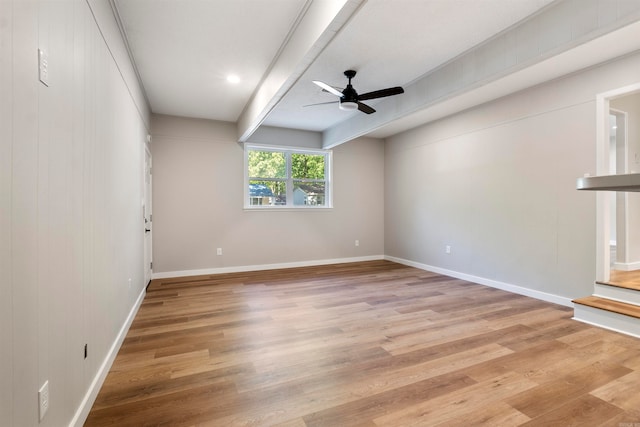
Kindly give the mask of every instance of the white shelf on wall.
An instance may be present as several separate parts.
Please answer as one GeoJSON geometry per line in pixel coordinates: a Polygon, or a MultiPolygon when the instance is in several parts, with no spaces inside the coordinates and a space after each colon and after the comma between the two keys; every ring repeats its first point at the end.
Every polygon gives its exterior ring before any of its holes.
{"type": "Polygon", "coordinates": [[[640,192],[640,173],[632,173],[630,174],[624,174],[587,177],[577,179],[576,188],[579,190],[606,191],[640,192]]]}

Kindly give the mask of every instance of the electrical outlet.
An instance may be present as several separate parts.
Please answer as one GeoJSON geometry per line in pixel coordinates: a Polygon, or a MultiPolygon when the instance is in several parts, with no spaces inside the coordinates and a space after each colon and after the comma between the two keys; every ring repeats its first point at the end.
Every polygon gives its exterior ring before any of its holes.
{"type": "Polygon", "coordinates": [[[128,280],[128,286],[130,290],[132,286],[132,280],[130,277],[128,280]]]}
{"type": "Polygon", "coordinates": [[[38,391],[39,407],[39,420],[42,421],[49,407],[49,401],[50,403],[49,394],[48,379],[38,391]]]}
{"type": "Polygon", "coordinates": [[[359,245],[359,240],[355,240],[355,246],[358,247],[359,245]]]}
{"type": "Polygon", "coordinates": [[[220,256],[222,255],[222,248],[217,248],[217,255],[220,256]]]}
{"type": "Polygon", "coordinates": [[[450,254],[451,252],[451,247],[450,245],[446,245],[445,248],[445,252],[446,254],[450,254]]]}

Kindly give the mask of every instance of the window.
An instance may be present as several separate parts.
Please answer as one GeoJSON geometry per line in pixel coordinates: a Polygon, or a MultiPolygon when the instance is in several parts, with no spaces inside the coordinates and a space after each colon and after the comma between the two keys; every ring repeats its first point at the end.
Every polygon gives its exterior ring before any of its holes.
{"type": "Polygon", "coordinates": [[[322,150],[289,149],[273,147],[250,145],[245,145],[245,208],[252,208],[264,207],[321,208],[331,207],[331,196],[330,173],[331,151],[322,150]]]}

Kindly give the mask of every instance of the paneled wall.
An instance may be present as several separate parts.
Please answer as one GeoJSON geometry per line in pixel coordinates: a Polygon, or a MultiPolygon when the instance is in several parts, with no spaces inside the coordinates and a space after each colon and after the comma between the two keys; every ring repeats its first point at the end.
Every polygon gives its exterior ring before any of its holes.
{"type": "Polygon", "coordinates": [[[0,383],[0,426],[62,426],[83,422],[83,405],[89,403],[123,327],[143,292],[143,228],[141,203],[143,192],[143,152],[147,129],[148,109],[135,80],[107,0],[54,0],[48,1],[0,0],[0,383]],[[49,385],[49,410],[39,423],[37,390],[47,381],[49,385]],[[38,48],[48,52],[49,87],[38,81],[38,48]],[[85,343],[89,353],[84,357],[85,343]]]}
{"type": "Polygon", "coordinates": [[[575,191],[576,179],[587,173],[596,175],[596,94],[640,81],[640,54],[634,54],[512,95],[389,138],[386,143],[385,160],[385,255],[448,273],[553,301],[569,304],[571,298],[592,294],[596,262],[596,193],[575,191]]]}

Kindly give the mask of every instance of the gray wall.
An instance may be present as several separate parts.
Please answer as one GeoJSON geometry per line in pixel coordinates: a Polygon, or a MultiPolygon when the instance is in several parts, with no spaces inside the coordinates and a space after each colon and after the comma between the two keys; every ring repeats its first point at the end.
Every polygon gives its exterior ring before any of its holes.
{"type": "Polygon", "coordinates": [[[0,2],[0,406],[0,426],[64,426],[76,421],[82,422],[83,410],[91,406],[92,385],[109,367],[103,365],[143,291],[142,158],[146,129],[147,107],[136,82],[107,0],[68,0],[42,1],[4,0],[0,2]],[[48,379],[51,405],[44,421],[38,423],[37,389],[48,379]],[[46,87],[38,81],[37,48],[45,48],[49,54],[50,87],[46,87]],[[88,343],[88,359],[83,359],[83,344],[88,343]]]}
{"type": "MultiPolygon", "coordinates": [[[[273,211],[243,209],[243,146],[237,142],[236,126],[232,123],[154,115],[152,121],[153,182],[154,272],[155,277],[187,274],[279,264],[306,263],[367,257],[383,257],[384,147],[382,140],[362,138],[336,148],[333,153],[334,208],[330,209],[293,209],[273,211]],[[223,248],[223,256],[216,256],[216,248],[223,248]],[[359,248],[354,245],[356,238],[361,242],[359,248]]],[[[281,145],[291,145],[290,137],[297,132],[283,132],[281,145]]],[[[276,141],[273,128],[269,133],[270,141],[276,141]]]]}
{"type": "Polygon", "coordinates": [[[385,255],[483,282],[501,285],[536,296],[567,303],[568,299],[591,294],[595,277],[596,221],[595,193],[575,191],[576,179],[586,173],[595,174],[596,94],[637,82],[640,68],[640,55],[636,54],[605,65],[554,81],[389,138],[385,145],[385,255]],[[451,254],[445,254],[445,245],[451,245],[451,254]]]}

